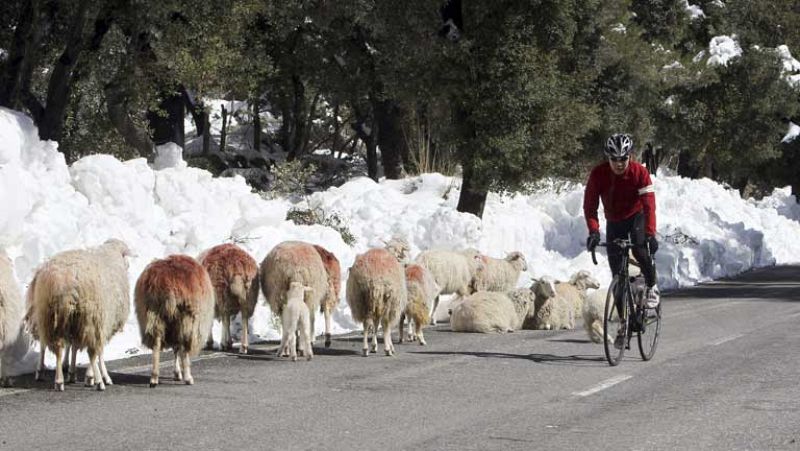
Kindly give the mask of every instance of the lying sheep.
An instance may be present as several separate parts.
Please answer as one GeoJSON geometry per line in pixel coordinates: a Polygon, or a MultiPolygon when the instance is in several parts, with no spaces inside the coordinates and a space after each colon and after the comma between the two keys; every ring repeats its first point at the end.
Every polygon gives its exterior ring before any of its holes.
{"type": "Polygon", "coordinates": [[[454,332],[502,333],[512,332],[522,327],[525,320],[533,315],[535,294],[530,288],[520,288],[506,292],[497,292],[481,291],[474,293],[452,308],[450,320],[451,328],[454,332]]]}
{"type": "Polygon", "coordinates": [[[324,297],[321,302],[320,309],[324,316],[325,324],[325,348],[330,347],[331,343],[331,315],[338,305],[340,300],[339,295],[341,288],[341,269],[339,261],[333,253],[318,245],[314,245],[321,258],[327,274],[328,282],[328,288],[324,297]]]}
{"type": "Polygon", "coordinates": [[[282,317],[282,338],[281,343],[277,351],[278,357],[287,351],[293,362],[297,360],[296,344],[295,341],[299,331],[299,346],[303,354],[308,360],[312,360],[313,354],[311,343],[310,323],[309,320],[310,314],[307,306],[304,301],[305,293],[313,290],[297,282],[291,282],[290,287],[287,293],[287,300],[282,317]]]}
{"type": "Polygon", "coordinates": [[[484,268],[477,272],[472,282],[472,291],[508,291],[516,288],[520,274],[528,269],[526,261],[522,253],[518,252],[513,252],[508,254],[505,259],[498,259],[485,256],[481,256],[483,262],[484,268]]]}
{"type": "Polygon", "coordinates": [[[382,325],[384,337],[384,351],[387,356],[394,355],[395,350],[391,338],[391,332],[407,302],[407,292],[403,267],[394,254],[384,248],[375,248],[357,256],[349,272],[346,289],[346,297],[354,320],[363,324],[364,335],[362,348],[364,357],[369,354],[368,339],[370,331],[373,333],[372,352],[377,352],[377,326],[382,325]]]}
{"type": "Polygon", "coordinates": [[[13,382],[8,373],[8,367],[11,362],[10,349],[22,332],[23,324],[23,318],[25,310],[20,292],[14,274],[11,260],[0,250],[0,386],[10,386],[13,382]]]}
{"type": "Polygon", "coordinates": [[[112,384],[102,357],[105,344],[113,335],[122,330],[129,314],[130,307],[127,257],[131,252],[122,241],[111,239],[100,246],[83,250],[66,251],[55,255],[38,269],[29,288],[30,302],[35,326],[43,351],[46,346],[56,355],[55,389],[61,391],[65,390],[62,363],[62,351],[67,343],[73,347],[73,354],[79,349],[88,348],[91,372],[87,372],[86,385],[96,385],[98,390],[104,390],[106,384],[112,384]]]}
{"type": "Polygon", "coordinates": [[[522,327],[526,329],[542,329],[547,330],[566,329],[570,329],[574,328],[574,316],[572,312],[572,306],[565,300],[557,296],[556,285],[555,281],[549,276],[544,276],[534,282],[530,289],[536,294],[534,315],[532,319],[528,319],[522,327]]]}
{"type": "MultiPolygon", "coordinates": [[[[231,318],[241,312],[241,321],[242,327],[240,353],[247,354],[248,350],[249,329],[248,322],[254,311],[259,291],[258,268],[257,262],[245,251],[235,244],[227,243],[210,248],[199,256],[198,261],[207,271],[214,288],[215,296],[214,317],[222,321],[222,330],[220,344],[221,350],[231,350],[233,342],[230,331],[231,318]]],[[[207,347],[212,348],[213,340],[209,332],[207,347]]]]}
{"type": "Polygon", "coordinates": [[[417,257],[415,262],[430,271],[440,289],[436,296],[430,313],[431,324],[435,324],[435,312],[439,302],[440,295],[456,293],[463,298],[471,293],[471,284],[478,272],[484,269],[484,264],[478,251],[474,249],[469,249],[462,251],[455,251],[435,249],[422,252],[417,257]]]}
{"type": "Polygon", "coordinates": [[[402,344],[404,338],[403,333],[403,329],[406,317],[409,317],[409,328],[408,337],[409,341],[419,340],[420,345],[426,345],[423,333],[423,328],[427,325],[430,320],[430,311],[434,300],[439,290],[438,286],[430,271],[420,265],[414,264],[408,264],[405,269],[405,275],[408,301],[405,309],[400,318],[399,340],[402,344]]]}
{"type": "Polygon", "coordinates": [[[160,354],[162,349],[171,347],[175,354],[174,378],[191,386],[194,382],[190,367],[190,356],[196,355],[207,338],[214,317],[214,289],[207,271],[194,258],[184,255],[172,255],[164,259],[155,260],[146,267],[137,280],[134,297],[136,314],[140,330],[142,343],[153,351],[153,367],[150,380],[150,388],[158,386],[160,363],[160,354]]]}
{"type": "MultiPolygon", "coordinates": [[[[291,282],[297,282],[312,289],[306,293],[304,301],[309,309],[312,338],[313,344],[315,331],[315,313],[321,306],[325,297],[329,295],[329,276],[319,252],[313,245],[304,242],[294,241],[285,241],[275,246],[262,261],[261,268],[261,289],[274,314],[283,317],[283,311],[287,301],[287,295],[291,282]]],[[[327,335],[331,332],[326,330],[327,335]]]]}
{"type": "MultiPolygon", "coordinates": [[[[603,343],[605,305],[607,293],[607,288],[596,290],[588,294],[583,306],[582,312],[584,327],[591,341],[595,343],[603,343]]],[[[614,337],[609,337],[610,342],[614,340],[614,337]]]]}
{"type": "Polygon", "coordinates": [[[573,318],[577,318],[582,315],[583,307],[587,295],[588,289],[594,289],[599,288],[600,284],[591,274],[588,270],[580,270],[572,275],[568,283],[558,282],[556,288],[557,295],[566,300],[572,307],[573,318]]]}

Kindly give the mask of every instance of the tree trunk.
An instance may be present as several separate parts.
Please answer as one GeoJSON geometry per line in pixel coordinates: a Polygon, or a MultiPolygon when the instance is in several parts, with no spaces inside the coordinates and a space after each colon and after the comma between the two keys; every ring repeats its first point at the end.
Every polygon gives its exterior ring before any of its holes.
{"type": "Polygon", "coordinates": [[[486,189],[478,186],[472,166],[470,161],[462,161],[463,173],[461,190],[459,200],[457,206],[457,211],[463,212],[475,214],[478,218],[482,218],[488,193],[486,189]]]}
{"type": "Polygon", "coordinates": [[[0,105],[13,109],[20,110],[26,103],[25,97],[31,82],[36,53],[41,38],[40,15],[40,0],[30,0],[22,3],[24,5],[21,10],[18,22],[14,31],[14,38],[8,51],[8,55],[0,81],[0,105]]]}
{"type": "Polygon", "coordinates": [[[260,108],[258,100],[251,101],[251,103],[253,118],[253,149],[260,154],[261,150],[261,129],[260,108]]]}
{"type": "Polygon", "coordinates": [[[359,138],[364,142],[366,149],[366,160],[368,173],[368,177],[377,182],[378,178],[377,140],[375,127],[371,127],[369,124],[373,123],[370,116],[356,108],[356,122],[353,126],[354,130],[359,138]]]}
{"type": "Polygon", "coordinates": [[[208,110],[204,108],[202,115],[203,129],[202,138],[203,136],[202,147],[202,155],[206,156],[210,155],[211,147],[211,141],[210,118],[209,119],[210,114],[208,110]]]}
{"type": "Polygon", "coordinates": [[[228,117],[228,113],[224,105],[221,105],[222,124],[220,134],[220,143],[219,145],[220,151],[224,152],[226,148],[227,128],[228,117]]]}
{"type": "Polygon", "coordinates": [[[152,131],[152,138],[155,145],[160,145],[169,142],[173,142],[182,147],[185,143],[184,119],[185,115],[185,100],[183,95],[179,93],[164,93],[165,96],[159,104],[160,111],[152,110],[147,112],[147,116],[149,127],[152,131]]]}
{"type": "Polygon", "coordinates": [[[378,136],[378,145],[381,151],[381,157],[385,175],[387,179],[402,179],[405,175],[405,170],[403,165],[404,157],[407,158],[408,150],[408,143],[404,136],[402,127],[403,125],[404,113],[398,104],[390,99],[383,101],[375,102],[374,108],[377,127],[379,131],[378,136]]]}
{"type": "Polygon", "coordinates": [[[110,121],[127,144],[137,150],[140,155],[149,159],[154,156],[154,145],[147,131],[139,129],[130,117],[128,111],[128,95],[119,79],[115,79],[105,87],[106,101],[108,116],[110,121]]]}

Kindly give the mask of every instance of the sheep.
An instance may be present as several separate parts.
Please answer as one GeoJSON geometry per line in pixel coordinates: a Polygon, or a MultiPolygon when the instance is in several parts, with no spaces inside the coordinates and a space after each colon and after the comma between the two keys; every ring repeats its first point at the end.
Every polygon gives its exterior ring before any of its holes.
{"type": "MultiPolygon", "coordinates": [[[[210,248],[198,257],[199,262],[207,271],[214,288],[215,298],[214,317],[222,321],[222,332],[219,346],[223,350],[231,350],[233,342],[230,331],[231,318],[240,312],[242,325],[240,353],[247,354],[249,341],[248,322],[254,311],[259,292],[258,264],[255,259],[237,245],[231,243],[227,243],[210,248]]],[[[213,339],[210,332],[208,336],[207,348],[213,348],[213,339]]]]}
{"type": "Polygon", "coordinates": [[[373,248],[362,254],[357,255],[350,269],[346,287],[346,298],[354,320],[363,324],[364,333],[362,350],[365,357],[369,354],[368,340],[369,332],[373,331],[372,352],[377,352],[377,328],[379,324],[383,327],[384,349],[386,356],[393,356],[395,351],[391,338],[392,327],[397,323],[401,312],[405,310],[407,301],[407,292],[403,267],[394,254],[383,248],[373,248]]]}
{"type": "Polygon", "coordinates": [[[485,268],[479,252],[473,248],[461,251],[454,251],[438,249],[424,251],[415,258],[416,263],[430,271],[440,289],[436,295],[430,315],[432,325],[435,325],[435,312],[439,302],[440,295],[456,293],[463,298],[471,293],[471,284],[477,273],[485,268]]]}
{"type": "Polygon", "coordinates": [[[339,261],[334,254],[323,247],[318,245],[314,245],[321,258],[327,274],[328,282],[328,289],[325,296],[322,300],[319,310],[323,313],[325,322],[325,348],[331,347],[331,315],[338,305],[340,300],[339,295],[341,288],[341,269],[339,261]]]}
{"type": "Polygon", "coordinates": [[[587,290],[599,288],[600,284],[591,274],[588,270],[580,270],[571,276],[569,282],[558,282],[556,285],[556,295],[566,300],[572,307],[573,317],[577,318],[582,315],[583,307],[587,294],[587,290]]]}
{"type": "Polygon", "coordinates": [[[528,288],[521,288],[504,292],[479,291],[471,295],[452,308],[450,320],[451,328],[454,332],[502,333],[512,332],[522,327],[525,320],[531,316],[534,309],[535,292],[528,288]]]}
{"type": "Polygon", "coordinates": [[[572,307],[563,299],[557,296],[556,285],[555,281],[549,276],[545,276],[534,281],[530,289],[535,293],[535,306],[533,318],[526,319],[523,325],[523,329],[542,329],[549,330],[574,328],[574,316],[572,312],[572,307]]]}
{"type": "Polygon", "coordinates": [[[149,386],[154,389],[159,382],[160,354],[163,348],[171,347],[175,355],[174,377],[178,381],[183,380],[188,386],[193,384],[190,356],[198,354],[201,346],[205,343],[213,320],[215,303],[213,286],[207,270],[189,255],[173,255],[152,261],[143,271],[136,282],[134,297],[135,311],[139,325],[142,344],[153,350],[153,366],[149,386]]]}
{"type": "Polygon", "coordinates": [[[304,301],[305,297],[305,293],[313,290],[309,287],[305,286],[298,282],[291,282],[290,287],[287,293],[287,300],[282,317],[282,338],[281,343],[277,351],[278,356],[287,351],[292,360],[296,362],[297,358],[295,341],[297,332],[299,332],[299,346],[307,360],[311,360],[313,356],[313,351],[311,345],[310,325],[309,320],[310,315],[308,307],[304,301]]]}
{"type": "Polygon", "coordinates": [[[298,282],[312,289],[305,294],[304,301],[309,309],[311,334],[313,345],[315,330],[315,311],[319,309],[325,297],[329,295],[329,276],[322,258],[316,248],[312,245],[304,242],[294,241],[285,241],[275,246],[262,261],[260,274],[262,291],[273,313],[281,317],[287,301],[287,295],[291,282],[298,282]]]}
{"type": "MultiPolygon", "coordinates": [[[[603,329],[604,325],[603,321],[605,312],[605,305],[607,293],[607,289],[598,289],[593,292],[588,294],[583,306],[582,312],[584,327],[591,341],[595,343],[603,343],[604,330],[603,329]]],[[[609,337],[609,341],[613,341],[613,337],[609,337]]]]}
{"type": "Polygon", "coordinates": [[[472,282],[472,291],[496,291],[500,292],[504,291],[508,291],[516,288],[520,274],[528,269],[525,258],[521,252],[510,252],[505,259],[500,259],[482,256],[482,260],[484,265],[484,269],[477,272],[472,282]]]}
{"type": "Polygon", "coordinates": [[[399,342],[403,343],[403,328],[406,316],[409,318],[409,328],[408,337],[409,341],[419,340],[420,345],[426,345],[423,333],[423,328],[430,320],[430,311],[439,288],[430,271],[420,265],[414,264],[408,264],[405,269],[405,275],[408,301],[405,309],[400,318],[399,342]],[[413,329],[411,324],[413,321],[413,329]]]}
{"type": "Polygon", "coordinates": [[[388,241],[384,241],[384,248],[394,255],[399,262],[405,263],[409,253],[410,247],[408,243],[405,239],[401,237],[396,236],[388,241]]]}
{"type": "Polygon", "coordinates": [[[64,391],[64,381],[62,365],[62,350],[67,343],[73,347],[73,356],[77,350],[86,348],[89,355],[91,372],[87,371],[86,386],[96,385],[97,390],[103,390],[112,383],[104,364],[103,349],[108,340],[123,328],[128,317],[130,307],[127,257],[131,255],[128,246],[120,240],[112,239],[99,246],[83,250],[64,251],[52,257],[36,271],[28,292],[36,333],[39,337],[42,348],[49,347],[56,356],[55,390],[64,391]]]}
{"type": "Polygon", "coordinates": [[[0,385],[9,386],[14,382],[8,374],[8,368],[11,359],[10,350],[20,335],[23,325],[23,318],[25,310],[20,292],[14,274],[11,260],[6,256],[4,252],[0,251],[0,385]]]}

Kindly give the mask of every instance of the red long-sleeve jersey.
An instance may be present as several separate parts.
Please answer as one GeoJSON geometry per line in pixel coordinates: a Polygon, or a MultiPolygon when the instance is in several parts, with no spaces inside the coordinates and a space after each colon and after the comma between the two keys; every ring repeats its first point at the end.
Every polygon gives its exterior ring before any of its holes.
{"type": "Polygon", "coordinates": [[[612,171],[609,163],[605,162],[596,166],[590,173],[585,189],[583,207],[587,226],[590,232],[599,231],[598,208],[600,199],[602,201],[606,220],[613,222],[624,221],[642,210],[645,216],[645,234],[654,236],[656,232],[656,210],[654,189],[648,170],[641,164],[631,160],[626,170],[622,175],[615,175],[612,171]]]}

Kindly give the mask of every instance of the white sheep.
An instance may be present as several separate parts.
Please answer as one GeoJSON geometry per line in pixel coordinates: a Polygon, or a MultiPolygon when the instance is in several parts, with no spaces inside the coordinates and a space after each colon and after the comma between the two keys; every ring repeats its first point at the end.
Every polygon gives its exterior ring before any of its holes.
{"type": "MultiPolygon", "coordinates": [[[[262,261],[260,274],[262,291],[274,314],[282,318],[284,307],[287,301],[287,295],[291,282],[297,282],[312,289],[306,293],[304,301],[309,309],[312,338],[313,344],[315,331],[315,313],[329,294],[330,285],[328,272],[318,250],[312,244],[296,241],[285,241],[275,246],[262,261]]],[[[330,330],[325,330],[328,335],[330,330]]]]}
{"type": "Polygon", "coordinates": [[[424,251],[417,256],[415,262],[431,272],[439,288],[430,314],[431,324],[435,324],[435,312],[439,302],[440,295],[456,293],[463,298],[471,293],[471,285],[478,272],[485,268],[479,252],[473,248],[461,251],[456,251],[437,249],[424,251]]]}
{"type": "Polygon", "coordinates": [[[572,307],[573,318],[577,318],[581,316],[588,289],[597,289],[600,285],[598,281],[593,277],[589,271],[584,270],[580,270],[573,274],[568,282],[556,282],[556,295],[566,300],[572,307]]]}
{"type": "Polygon", "coordinates": [[[511,252],[503,259],[492,258],[487,256],[481,256],[483,262],[484,268],[477,272],[472,282],[472,291],[508,291],[516,288],[520,274],[528,269],[526,260],[522,253],[518,252],[511,252]]]}
{"type": "MultiPolygon", "coordinates": [[[[584,327],[591,341],[597,343],[603,343],[604,330],[603,329],[604,325],[603,321],[605,312],[605,305],[607,294],[607,288],[596,290],[588,294],[583,306],[582,314],[584,327]]],[[[610,341],[613,341],[613,337],[609,337],[610,341]]]]}
{"type": "MultiPolygon", "coordinates": [[[[247,354],[249,335],[248,322],[254,311],[259,293],[258,265],[255,259],[237,245],[230,243],[225,243],[211,248],[200,255],[198,259],[200,264],[207,270],[215,291],[215,306],[214,310],[215,318],[220,319],[222,323],[222,332],[219,346],[223,350],[231,350],[233,342],[230,331],[231,318],[241,312],[241,321],[242,327],[240,353],[247,354]]],[[[212,348],[213,340],[209,332],[207,347],[212,348]]]]}
{"type": "Polygon", "coordinates": [[[535,310],[533,319],[526,321],[524,328],[529,329],[542,329],[546,330],[569,329],[574,328],[575,321],[572,309],[572,305],[565,299],[557,295],[556,284],[554,280],[548,276],[543,276],[541,279],[535,280],[531,288],[536,295],[535,304],[535,310]]]}
{"type": "Polygon", "coordinates": [[[214,289],[207,271],[192,257],[184,255],[172,255],[163,259],[155,260],[148,265],[138,278],[135,289],[135,311],[139,325],[142,343],[151,349],[153,354],[153,367],[150,380],[150,388],[156,387],[159,381],[160,355],[162,349],[171,347],[175,355],[174,375],[176,380],[192,385],[194,381],[191,372],[191,364],[190,357],[197,354],[207,338],[214,317],[214,289]]]}
{"type": "Polygon", "coordinates": [[[297,360],[296,343],[296,337],[299,331],[299,347],[308,360],[312,360],[313,352],[311,345],[310,314],[308,306],[304,303],[305,293],[312,291],[311,287],[307,287],[298,282],[291,282],[290,287],[287,293],[287,300],[282,317],[282,338],[281,343],[277,351],[278,357],[287,351],[293,362],[297,360]]]}
{"type": "Polygon", "coordinates": [[[402,344],[404,338],[403,333],[403,329],[406,317],[409,317],[409,326],[408,337],[409,341],[419,340],[420,345],[427,345],[424,338],[423,329],[430,321],[430,312],[435,298],[439,291],[439,288],[431,272],[422,266],[415,264],[408,264],[405,269],[405,273],[408,301],[405,309],[400,318],[399,327],[399,340],[402,344]]]}
{"type": "Polygon", "coordinates": [[[10,350],[23,331],[23,319],[25,310],[20,291],[15,278],[11,260],[0,250],[0,385],[9,386],[14,382],[8,374],[8,367],[11,362],[10,350]]]}
{"type": "Polygon", "coordinates": [[[370,351],[368,344],[370,331],[373,333],[372,352],[377,352],[377,327],[382,325],[384,342],[384,351],[387,356],[394,355],[395,350],[391,338],[391,332],[407,302],[407,292],[403,267],[394,254],[384,248],[373,248],[362,254],[357,255],[350,269],[346,289],[346,298],[354,320],[363,324],[363,355],[367,356],[370,351]]]}
{"type": "Polygon", "coordinates": [[[61,391],[65,390],[62,363],[62,351],[68,343],[76,351],[84,348],[88,350],[91,372],[87,372],[86,385],[96,385],[98,390],[105,390],[105,385],[113,384],[104,365],[103,354],[104,346],[113,335],[122,330],[129,314],[130,307],[127,257],[131,252],[122,241],[111,239],[100,246],[83,250],[66,251],[55,255],[37,270],[29,289],[33,318],[42,348],[49,347],[56,356],[55,389],[61,391]]]}
{"type": "Polygon", "coordinates": [[[522,327],[525,320],[533,315],[535,294],[530,288],[520,288],[506,292],[479,291],[469,296],[452,308],[450,320],[451,329],[456,332],[501,333],[512,332],[522,327]]]}

